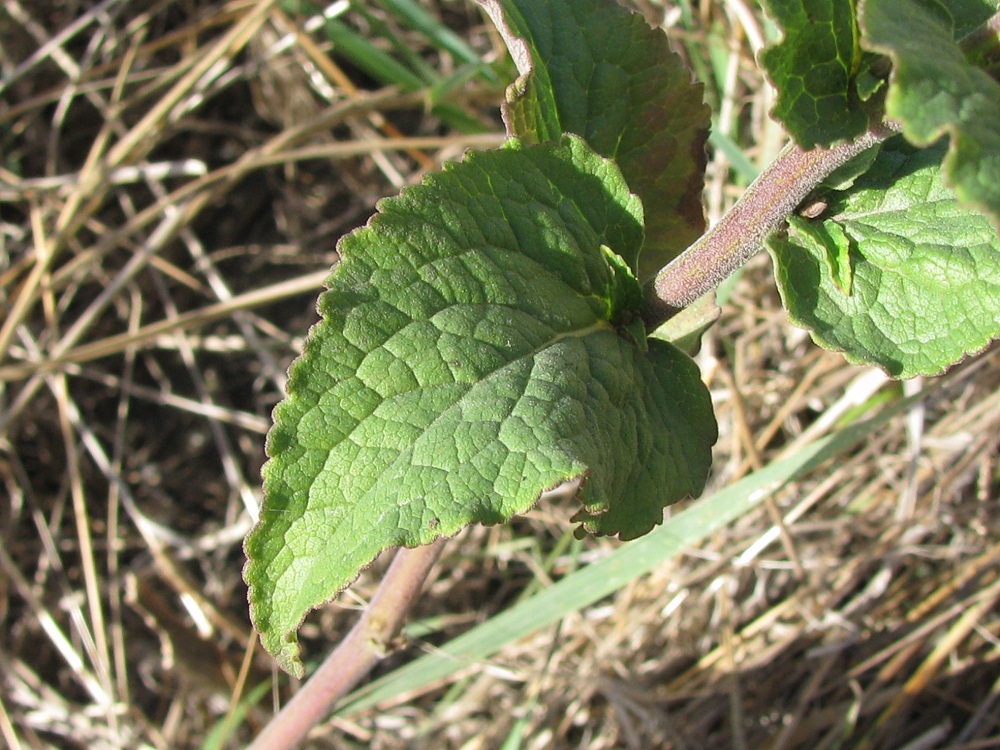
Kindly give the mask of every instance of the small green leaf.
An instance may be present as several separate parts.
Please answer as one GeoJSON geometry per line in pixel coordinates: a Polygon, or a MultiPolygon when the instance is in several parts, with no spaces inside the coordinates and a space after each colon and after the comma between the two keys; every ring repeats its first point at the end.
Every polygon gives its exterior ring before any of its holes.
{"type": "Polygon", "coordinates": [[[721,316],[721,309],[716,303],[716,291],[713,290],[694,301],[653,331],[650,336],[669,342],[692,356],[700,350],[703,335],[711,327],[716,324],[721,316]]]}
{"type": "Polygon", "coordinates": [[[702,85],[692,83],[690,72],[670,48],[666,36],[611,0],[479,0],[503,35],[522,76],[508,90],[504,114],[509,133],[531,142],[557,141],[565,132],[581,135],[596,152],[616,161],[630,186],[646,207],[646,239],[637,276],[645,281],[702,234],[705,226],[701,198],[706,160],[705,147],[711,112],[702,102],[702,85]]]}
{"type": "Polygon", "coordinates": [[[642,291],[631,271],[642,241],[641,206],[616,168],[574,137],[560,143],[528,147],[514,141],[501,151],[472,154],[393,199],[382,201],[372,221],[340,242],[341,261],[319,303],[323,320],[311,330],[304,353],[291,367],[287,398],[275,409],[275,424],[268,437],[261,519],[246,541],[251,612],[265,646],[285,669],[301,673],[295,631],[306,613],[351,583],[361,569],[387,547],[423,545],[475,522],[497,524],[533,506],[542,492],[569,480],[581,480],[579,521],[590,531],[632,539],[661,522],[663,506],[702,490],[716,433],[710,398],[691,359],[663,341],[636,341],[634,322],[642,291]]]}
{"type": "Polygon", "coordinates": [[[797,237],[808,237],[814,246],[823,248],[830,278],[838,289],[845,295],[850,295],[853,274],[850,257],[851,241],[841,225],[834,221],[815,222],[793,215],[787,222],[797,237]]]}
{"type": "Polygon", "coordinates": [[[765,0],[764,5],[769,15],[783,30],[783,40],[762,52],[761,61],[778,93],[773,115],[783,123],[798,145],[805,149],[855,138],[867,129],[869,118],[863,103],[879,88],[878,78],[869,70],[875,56],[864,54],[858,44],[854,0],[765,0]]]}
{"type": "Polygon", "coordinates": [[[946,179],[963,203],[988,213],[1000,228],[1000,84],[981,69],[968,63],[956,39],[997,10],[997,0],[866,0],[861,9],[863,43],[869,48],[889,55],[894,63],[886,105],[887,114],[901,123],[905,137],[915,145],[928,146],[947,134],[952,145],[943,164],[946,179]]]}
{"type": "Polygon", "coordinates": [[[792,321],[811,330],[814,339],[822,346],[843,351],[851,362],[876,364],[897,378],[936,374],[967,355],[979,351],[1000,334],[1000,240],[986,216],[962,206],[941,182],[940,168],[943,146],[917,151],[897,138],[885,145],[870,172],[856,181],[852,189],[829,196],[829,208],[822,221],[794,220],[786,238],[772,237],[768,243],[775,265],[779,289],[792,321]],[[846,294],[842,265],[846,254],[852,277],[846,294]]]}

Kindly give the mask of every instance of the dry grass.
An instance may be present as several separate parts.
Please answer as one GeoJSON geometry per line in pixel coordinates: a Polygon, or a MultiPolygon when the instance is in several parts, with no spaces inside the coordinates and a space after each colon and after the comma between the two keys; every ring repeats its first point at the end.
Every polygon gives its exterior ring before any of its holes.
{"type": "MultiPolygon", "coordinates": [[[[10,748],[181,748],[202,746],[242,692],[272,680],[269,663],[250,647],[240,543],[257,505],[263,435],[289,363],[312,321],[315,293],[334,259],[336,238],[366,220],[375,203],[467,147],[497,144],[499,89],[473,81],[451,96],[454,104],[483,125],[487,135],[458,135],[426,109],[426,93],[381,89],[333,53],[319,32],[275,2],[2,2],[0,141],[0,737],[10,748]]],[[[931,397],[852,457],[778,493],[774,504],[610,599],[508,648],[448,685],[435,685],[392,705],[330,722],[314,734],[314,747],[494,748],[519,735],[526,748],[1000,748],[1000,519],[997,448],[1000,432],[1000,353],[995,349],[947,374],[931,397]]],[[[818,349],[784,322],[763,259],[747,268],[700,356],[720,413],[715,486],[730,482],[901,387],[818,349]]],[[[385,664],[387,670],[615,545],[605,539],[567,545],[569,512],[549,506],[503,528],[470,530],[451,544],[418,611],[427,634],[385,664]]],[[[765,162],[781,142],[752,55],[763,39],[758,18],[739,0],[701,2],[685,31],[676,12],[644,2],[647,17],[662,21],[702,68],[714,48],[719,85],[712,90],[723,128],[755,158],[765,162]]],[[[327,652],[378,580],[376,565],[347,596],[312,616],[302,633],[310,655],[327,652]]],[[[487,59],[500,55],[497,41],[471,4],[442,1],[429,5],[487,59]]],[[[707,199],[715,214],[737,194],[722,155],[715,155],[707,199]]],[[[229,742],[238,748],[272,711],[266,694],[229,742]]],[[[456,63],[402,29],[393,30],[446,73],[456,63]]],[[[274,694],[282,700],[290,686],[279,676],[274,694]]]]}

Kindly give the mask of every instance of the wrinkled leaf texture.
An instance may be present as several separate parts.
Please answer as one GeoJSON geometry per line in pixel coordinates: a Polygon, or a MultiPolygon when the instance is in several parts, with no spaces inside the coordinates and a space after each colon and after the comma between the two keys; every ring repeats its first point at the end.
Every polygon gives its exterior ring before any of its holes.
{"type": "Polygon", "coordinates": [[[642,295],[634,273],[642,238],[642,209],[616,168],[574,137],[560,143],[526,147],[516,141],[497,152],[475,153],[380,205],[378,215],[339,244],[342,259],[318,305],[323,318],[310,332],[304,353],[291,368],[287,398],[276,409],[264,474],[265,499],[260,522],[246,541],[252,616],[266,647],[284,668],[301,674],[296,630],[305,614],[351,582],[386,547],[423,545],[472,523],[499,523],[530,508],[544,491],[571,480],[582,480],[580,522],[589,531],[633,539],[662,521],[663,506],[702,490],[717,433],[709,397],[693,361],[668,343],[634,337],[634,323],[642,295]]]}
{"type": "Polygon", "coordinates": [[[851,362],[877,365],[896,378],[938,374],[967,355],[980,351],[1000,334],[1000,239],[986,216],[962,205],[942,182],[940,164],[946,145],[918,151],[898,138],[884,146],[872,169],[848,190],[826,196],[830,204],[825,215],[813,220],[794,218],[786,237],[774,236],[768,241],[782,298],[793,322],[811,330],[814,339],[826,348],[843,351],[851,362]]]}

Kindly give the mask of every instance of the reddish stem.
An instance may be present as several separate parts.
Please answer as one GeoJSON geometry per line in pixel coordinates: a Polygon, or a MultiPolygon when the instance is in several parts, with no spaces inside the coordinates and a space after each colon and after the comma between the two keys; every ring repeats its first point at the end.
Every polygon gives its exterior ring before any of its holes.
{"type": "Polygon", "coordinates": [[[854,157],[899,132],[895,125],[880,123],[855,140],[842,145],[805,151],[793,145],[788,146],[768,168],[759,175],[722,219],[691,246],[666,266],[647,286],[643,317],[647,330],[651,331],[695,300],[713,289],[758,252],[767,236],[780,228],[795,208],[834,171],[854,157]]]}
{"type": "Polygon", "coordinates": [[[432,567],[442,552],[446,539],[440,538],[431,545],[410,549],[400,549],[362,617],[319,668],[286,705],[267,725],[246,750],[290,750],[298,745],[313,727],[326,718],[336,702],[348,692],[373,669],[376,663],[393,650],[393,644],[432,567]]]}

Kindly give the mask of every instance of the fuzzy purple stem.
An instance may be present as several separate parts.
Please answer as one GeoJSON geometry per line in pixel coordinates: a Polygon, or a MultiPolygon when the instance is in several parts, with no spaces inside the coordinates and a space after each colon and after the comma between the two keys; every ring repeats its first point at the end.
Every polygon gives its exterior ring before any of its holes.
{"type": "Polygon", "coordinates": [[[782,227],[786,219],[804,199],[832,173],[851,159],[898,132],[898,126],[882,122],[855,140],[841,145],[804,151],[794,145],[787,146],[770,166],[760,174],[723,218],[697,241],[660,271],[647,286],[646,303],[642,314],[647,330],[651,331],[688,305],[714,288],[757,253],[768,235],[782,227]]]}

